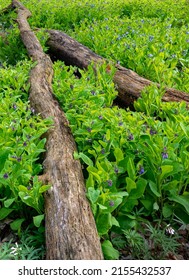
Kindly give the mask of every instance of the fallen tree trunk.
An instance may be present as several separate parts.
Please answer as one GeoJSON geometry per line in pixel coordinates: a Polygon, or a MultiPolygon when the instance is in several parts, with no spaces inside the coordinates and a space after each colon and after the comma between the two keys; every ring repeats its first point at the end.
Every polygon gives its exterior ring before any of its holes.
{"type": "Polygon", "coordinates": [[[46,157],[44,163],[44,168],[45,174],[43,179],[47,181],[52,186],[45,196],[46,259],[68,259],[72,260],[81,259],[103,259],[100,242],[97,232],[95,222],[87,199],[85,193],[85,186],[81,166],[79,161],[73,158],[73,154],[76,150],[76,146],[70,130],[68,122],[58,103],[53,96],[51,84],[53,75],[52,64],[51,60],[48,55],[44,54],[41,46],[35,35],[31,30],[29,25],[26,19],[32,15],[19,1],[12,0],[12,7],[17,9],[18,16],[17,20],[19,27],[21,37],[30,57],[37,63],[31,71],[30,76],[30,101],[32,106],[43,118],[52,117],[54,121],[54,127],[47,132],[46,157]]]}
{"type": "MultiPolygon", "coordinates": [[[[78,42],[64,33],[60,31],[54,30],[48,30],[50,37],[47,43],[49,50],[50,54],[56,58],[64,61],[67,65],[71,65],[76,66],[85,70],[91,62],[100,62],[105,61],[105,59],[91,51],[91,50],[78,42]]],[[[118,96],[123,103],[127,106],[132,105],[135,100],[140,96],[141,92],[144,88],[152,83],[151,81],[144,78],[139,75],[133,71],[116,64],[117,70],[114,76],[114,82],[117,88],[118,92],[118,96]]],[[[179,102],[184,101],[189,104],[189,93],[182,92],[178,90],[171,88],[166,88],[162,100],[168,102],[172,101],[179,102]]]]}

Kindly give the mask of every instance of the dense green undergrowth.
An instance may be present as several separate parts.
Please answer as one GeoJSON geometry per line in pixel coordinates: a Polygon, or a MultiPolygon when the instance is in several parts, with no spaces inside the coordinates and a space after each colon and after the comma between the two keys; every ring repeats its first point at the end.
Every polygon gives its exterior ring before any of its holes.
{"type": "Polygon", "coordinates": [[[90,201],[99,234],[104,242],[102,246],[111,251],[105,250],[107,259],[117,257],[117,252],[112,253],[110,239],[114,244],[114,235],[124,235],[125,231],[133,229],[137,230],[141,229],[141,223],[163,223],[165,228],[168,224],[176,225],[175,219],[180,219],[184,225],[189,223],[189,212],[188,201],[189,197],[188,182],[188,155],[188,144],[189,130],[188,125],[189,117],[188,112],[184,103],[177,104],[173,103],[165,104],[160,101],[161,95],[157,98],[157,87],[148,87],[148,93],[150,97],[150,102],[145,102],[146,94],[135,103],[136,112],[125,110],[112,105],[116,95],[111,73],[107,72],[106,65],[100,67],[95,75],[92,67],[86,72],[81,72],[81,79],[74,77],[74,69],[68,69],[60,62],[56,62],[55,69],[54,92],[62,105],[71,126],[78,148],[75,158],[81,160],[83,164],[87,190],[87,196],[90,201]]]}
{"type": "MultiPolygon", "coordinates": [[[[60,29],[77,39],[102,56],[110,58],[135,71],[139,74],[160,83],[161,87],[151,86],[146,88],[134,105],[135,110],[121,109],[113,104],[117,94],[112,78],[115,72],[113,64],[99,66],[94,74],[92,65],[87,71],[80,71],[81,79],[76,78],[74,67],[67,67],[61,62],[54,62],[54,72],[53,90],[68,118],[78,149],[74,156],[82,162],[87,191],[87,196],[90,202],[102,244],[105,259],[117,259],[122,257],[122,252],[126,247],[131,258],[146,259],[166,259],[171,254],[177,254],[179,245],[177,232],[180,227],[187,229],[189,222],[189,189],[188,184],[189,156],[189,113],[184,103],[163,103],[161,99],[165,85],[189,92],[189,6],[186,1],[157,1],[153,0],[134,1],[130,0],[114,1],[61,1],[55,0],[48,2],[44,0],[38,1],[22,1],[33,14],[29,20],[32,27],[60,29]]],[[[33,225],[37,226],[41,240],[43,228],[40,224],[44,216],[42,193],[48,188],[40,183],[37,176],[42,172],[41,154],[44,150],[45,140],[42,136],[51,123],[36,116],[28,101],[28,89],[27,80],[32,63],[27,59],[25,48],[20,41],[18,28],[14,21],[16,14],[1,15],[0,58],[0,93],[2,104],[0,111],[1,124],[0,129],[1,144],[0,151],[0,218],[3,223],[8,216],[11,220],[10,227],[20,235],[23,231],[22,243],[11,250],[11,244],[4,244],[0,258],[13,258],[12,252],[17,251],[16,258],[36,258],[38,248],[34,240],[29,240],[25,228],[29,225],[29,234],[34,229],[33,225]],[[28,241],[31,246],[27,249],[28,241]],[[32,248],[35,254],[31,255],[32,248]]],[[[35,31],[46,52],[45,42],[47,37],[44,32],[35,31]]],[[[0,1],[0,9],[5,6],[4,1],[0,1]]]]}

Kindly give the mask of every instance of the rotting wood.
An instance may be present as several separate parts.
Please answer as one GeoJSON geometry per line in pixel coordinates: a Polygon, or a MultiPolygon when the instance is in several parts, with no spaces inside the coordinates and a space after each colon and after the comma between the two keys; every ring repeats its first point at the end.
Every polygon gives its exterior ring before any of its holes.
{"type": "MultiPolygon", "coordinates": [[[[72,65],[85,70],[92,61],[98,63],[104,61],[108,61],[102,57],[96,54],[89,49],[66,34],[61,31],[53,30],[47,30],[50,36],[47,42],[47,46],[49,47],[49,53],[58,59],[62,60],[68,65],[72,65]]],[[[119,65],[116,65],[117,70],[114,76],[114,82],[118,91],[118,96],[123,103],[127,106],[132,105],[135,100],[141,96],[141,92],[144,88],[152,83],[151,81],[140,76],[132,70],[125,68],[119,65]]],[[[178,90],[171,88],[166,88],[165,93],[162,98],[162,101],[169,102],[179,102],[184,101],[189,104],[189,93],[182,92],[178,90]]]]}
{"type": "Polygon", "coordinates": [[[16,8],[18,16],[17,17],[21,37],[30,57],[37,63],[31,71],[30,76],[30,101],[32,106],[43,118],[52,117],[54,121],[54,127],[47,132],[46,156],[44,162],[44,169],[45,175],[43,176],[52,187],[45,195],[45,211],[46,245],[46,259],[59,259],[80,260],[103,259],[100,242],[97,232],[94,218],[85,194],[85,186],[80,161],[73,159],[73,154],[76,149],[75,143],[69,127],[69,124],[57,101],[53,96],[51,84],[53,76],[52,62],[48,55],[44,54],[41,46],[35,35],[31,30],[27,20],[31,15],[30,11],[25,8],[19,1],[12,0],[12,8],[16,8]]]}

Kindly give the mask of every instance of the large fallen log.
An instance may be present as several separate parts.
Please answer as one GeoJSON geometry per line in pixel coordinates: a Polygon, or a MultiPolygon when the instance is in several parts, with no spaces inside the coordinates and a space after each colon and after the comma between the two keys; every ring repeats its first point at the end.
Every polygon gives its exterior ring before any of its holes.
{"type": "MultiPolygon", "coordinates": [[[[71,65],[76,66],[85,70],[91,62],[100,62],[105,61],[105,59],[91,51],[91,50],[78,42],[66,34],[60,31],[54,30],[48,30],[49,36],[49,40],[47,41],[47,45],[49,48],[49,53],[57,59],[63,60],[67,65],[71,65]]],[[[116,86],[118,91],[118,95],[120,99],[126,106],[130,106],[140,96],[141,92],[144,88],[152,83],[151,81],[144,78],[139,75],[133,71],[116,64],[117,70],[114,76],[114,82],[116,86]]],[[[168,102],[173,101],[177,102],[184,101],[189,104],[189,93],[182,92],[178,90],[171,88],[166,88],[162,100],[168,102]]]]}
{"type": "Polygon", "coordinates": [[[31,30],[29,25],[26,19],[32,15],[19,1],[12,0],[12,8],[16,8],[18,16],[17,17],[21,37],[30,57],[37,63],[31,71],[30,76],[30,101],[32,106],[43,118],[52,117],[54,121],[54,127],[48,131],[47,136],[46,155],[44,163],[44,168],[45,174],[42,178],[52,185],[50,189],[45,196],[46,259],[67,259],[71,260],[82,259],[103,259],[100,242],[97,232],[95,222],[88,202],[85,193],[85,186],[81,166],[79,161],[73,158],[73,154],[76,150],[76,146],[70,130],[68,122],[58,103],[53,96],[51,84],[53,75],[52,62],[48,55],[44,54],[41,46],[35,35],[31,30]]]}

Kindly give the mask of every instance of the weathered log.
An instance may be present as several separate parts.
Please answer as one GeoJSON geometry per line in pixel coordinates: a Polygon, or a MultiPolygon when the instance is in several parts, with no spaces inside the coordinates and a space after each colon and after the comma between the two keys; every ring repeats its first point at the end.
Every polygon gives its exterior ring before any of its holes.
{"type": "MultiPolygon", "coordinates": [[[[89,49],[66,34],[60,31],[54,30],[48,30],[49,36],[49,40],[47,41],[47,45],[49,48],[49,53],[58,59],[63,60],[66,64],[76,66],[85,70],[91,62],[101,62],[106,60],[104,58],[96,54],[89,49]]],[[[119,65],[116,65],[117,70],[114,76],[114,82],[117,88],[118,92],[118,96],[123,103],[127,106],[129,106],[140,96],[141,92],[144,88],[152,83],[151,81],[140,76],[132,70],[125,68],[119,65]]],[[[189,104],[189,93],[182,92],[178,90],[171,88],[166,88],[162,100],[168,102],[172,101],[179,102],[184,101],[189,104]]]]}
{"type": "Polygon", "coordinates": [[[29,55],[38,64],[31,70],[30,77],[30,102],[35,109],[43,118],[52,117],[54,121],[54,127],[47,132],[46,156],[44,162],[44,179],[52,186],[45,196],[45,217],[46,239],[46,259],[67,259],[71,260],[82,259],[103,259],[100,242],[97,232],[95,222],[87,199],[85,193],[85,185],[80,162],[72,157],[75,150],[77,149],[66,118],[59,106],[53,95],[51,84],[53,76],[52,62],[48,55],[44,54],[41,46],[35,35],[31,30],[29,25],[26,19],[32,15],[19,1],[12,0],[13,8],[17,8],[17,20],[19,27],[22,40],[27,50],[29,55]]]}

